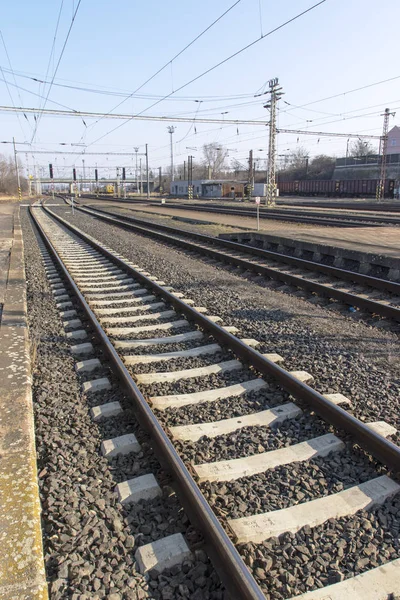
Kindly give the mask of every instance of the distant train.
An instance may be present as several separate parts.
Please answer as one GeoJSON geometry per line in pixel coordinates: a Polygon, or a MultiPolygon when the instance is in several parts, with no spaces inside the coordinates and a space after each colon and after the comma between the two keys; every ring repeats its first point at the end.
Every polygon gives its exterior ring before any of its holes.
{"type": "Polygon", "coordinates": [[[114,185],[112,184],[107,184],[106,187],[106,193],[109,194],[114,194],[114,185]]]}
{"type": "MultiPolygon", "coordinates": [[[[282,181],[278,182],[279,192],[280,196],[287,195],[312,196],[343,197],[375,197],[379,180],[375,179],[357,179],[355,180],[307,180],[286,182],[282,181]]],[[[394,198],[395,180],[391,179],[386,179],[385,184],[384,197],[394,198]]]]}

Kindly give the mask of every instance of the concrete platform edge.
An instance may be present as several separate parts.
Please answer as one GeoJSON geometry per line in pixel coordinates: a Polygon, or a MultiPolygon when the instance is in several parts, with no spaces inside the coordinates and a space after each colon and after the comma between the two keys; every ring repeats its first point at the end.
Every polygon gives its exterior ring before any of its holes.
{"type": "Polygon", "coordinates": [[[320,239],[313,241],[275,235],[256,231],[249,230],[245,232],[239,231],[232,233],[222,233],[218,237],[222,239],[233,241],[296,257],[321,263],[323,258],[329,257],[331,261],[327,263],[339,268],[352,270],[353,266],[359,268],[359,272],[373,276],[380,276],[379,269],[386,269],[386,278],[395,281],[400,277],[400,259],[381,252],[373,253],[350,248],[333,243],[327,238],[325,243],[320,239]]]}
{"type": "Polygon", "coordinates": [[[0,376],[2,380],[2,392],[0,397],[0,597],[4,600],[47,600],[48,595],[43,556],[41,524],[41,515],[36,460],[35,436],[31,381],[30,347],[27,318],[26,283],[24,263],[24,248],[18,207],[14,215],[14,237],[11,251],[7,285],[0,330],[0,376]]]}

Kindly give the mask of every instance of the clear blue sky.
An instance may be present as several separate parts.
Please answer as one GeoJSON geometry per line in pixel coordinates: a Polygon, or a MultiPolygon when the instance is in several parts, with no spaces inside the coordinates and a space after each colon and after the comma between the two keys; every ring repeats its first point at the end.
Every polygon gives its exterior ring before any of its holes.
{"type": "MultiPolygon", "coordinates": [[[[259,119],[268,117],[261,98],[253,98],[271,77],[278,77],[285,94],[280,104],[279,125],[283,128],[320,131],[381,134],[382,112],[386,106],[398,112],[391,124],[400,124],[400,79],[353,93],[344,92],[400,75],[399,48],[397,25],[400,21],[400,2],[396,0],[327,0],[323,4],[183,90],[145,113],[163,115],[210,116],[219,117],[228,110],[224,118],[259,119]],[[293,108],[336,94],[340,97],[301,108],[293,108]],[[206,96],[227,97],[217,101],[206,96]]],[[[114,2],[82,0],[68,43],[54,83],[97,89],[107,93],[91,93],[53,85],[46,108],[58,108],[56,102],[73,109],[99,112],[111,110],[123,97],[111,94],[132,92],[231,5],[234,0],[196,2],[179,0],[172,2],[118,0],[114,2]]],[[[141,90],[141,94],[163,96],[245,45],[313,4],[313,0],[241,0],[237,6],[188,50],[141,90]]],[[[47,94],[48,88],[22,75],[45,79],[61,0],[21,0],[3,5],[0,26],[18,85],[37,94],[47,94]]],[[[180,163],[189,154],[200,160],[202,144],[215,141],[230,148],[230,157],[244,162],[251,147],[260,158],[266,155],[267,128],[251,126],[230,126],[198,124],[179,123],[174,137],[175,162],[180,163]],[[200,150],[187,150],[186,145],[200,150]]],[[[152,168],[169,165],[169,137],[166,123],[134,121],[125,125],[89,148],[98,151],[131,151],[133,146],[149,145],[150,164],[152,168]]],[[[74,118],[43,116],[38,125],[34,149],[63,149],[58,143],[92,143],[121,122],[105,119],[93,126],[95,120],[74,118]]],[[[308,149],[311,156],[321,153],[345,155],[347,139],[279,135],[278,154],[284,154],[300,145],[308,149]]],[[[34,124],[33,115],[26,118],[9,113],[0,113],[1,140],[30,141],[34,124]]],[[[38,107],[42,101],[39,97],[15,88],[4,47],[0,38],[0,63],[15,105],[38,107]]],[[[51,78],[78,0],[64,0],[55,47],[55,56],[50,63],[47,79],[51,78]]],[[[38,164],[81,165],[82,156],[36,155],[38,164]]],[[[87,156],[85,165],[132,165],[132,158],[87,156]]],[[[128,99],[117,111],[135,114],[154,102],[150,97],[128,99]]],[[[0,104],[10,106],[11,101],[5,82],[0,80],[0,104]]],[[[12,149],[3,144],[0,151],[8,154],[12,149]]]]}

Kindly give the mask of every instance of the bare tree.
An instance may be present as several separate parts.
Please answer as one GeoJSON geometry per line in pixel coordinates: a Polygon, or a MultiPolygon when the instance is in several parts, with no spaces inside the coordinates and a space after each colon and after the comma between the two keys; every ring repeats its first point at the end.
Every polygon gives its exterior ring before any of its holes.
{"type": "Polygon", "coordinates": [[[309,157],[309,153],[304,147],[300,146],[288,154],[288,168],[299,169],[303,168],[307,161],[309,157]]]}
{"type": "Polygon", "coordinates": [[[358,139],[352,143],[350,147],[349,155],[352,157],[362,157],[370,155],[377,154],[376,148],[367,140],[358,139]]]}
{"type": "Polygon", "coordinates": [[[308,172],[308,178],[311,179],[324,180],[328,180],[332,178],[335,167],[335,158],[325,155],[316,155],[310,162],[308,172]]]}
{"type": "MultiPolygon", "coordinates": [[[[3,155],[0,155],[0,193],[16,195],[18,186],[14,160],[10,157],[7,157],[3,155]]],[[[22,190],[26,190],[26,178],[20,177],[22,190]]],[[[19,167],[21,170],[21,165],[19,162],[19,167]]]]}
{"type": "Polygon", "coordinates": [[[210,166],[211,173],[211,177],[215,177],[219,176],[223,172],[225,164],[226,159],[228,154],[228,150],[222,146],[215,142],[203,145],[203,156],[204,154],[203,164],[206,168],[210,166]]]}

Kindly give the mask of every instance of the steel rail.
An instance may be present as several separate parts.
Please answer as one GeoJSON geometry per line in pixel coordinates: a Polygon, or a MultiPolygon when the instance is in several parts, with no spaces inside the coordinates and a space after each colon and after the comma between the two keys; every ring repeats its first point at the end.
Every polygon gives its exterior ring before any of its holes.
{"type": "MultiPolygon", "coordinates": [[[[232,599],[249,600],[266,600],[264,595],[244,563],[229,537],[213,512],[179,455],[125,366],[69,272],[46,233],[34,214],[34,209],[30,208],[31,216],[48,249],[57,262],[58,266],[84,311],[96,336],[100,341],[114,369],[135,409],[135,414],[142,427],[150,434],[159,460],[172,475],[177,485],[180,499],[190,519],[204,537],[210,557],[232,599]]],[[[45,211],[102,254],[150,287],[154,284],[113,253],[101,247],[79,230],[68,226],[66,222],[44,207],[45,211]]],[[[155,288],[161,296],[164,289],[154,283],[155,288]]],[[[178,301],[183,306],[189,308],[185,303],[178,301]]]]}
{"type": "MultiPolygon", "coordinates": [[[[295,287],[306,289],[319,295],[337,300],[351,306],[355,306],[374,314],[400,322],[400,309],[395,307],[326,285],[295,275],[258,263],[252,262],[247,259],[227,254],[217,249],[201,246],[189,240],[179,238],[157,231],[153,231],[122,219],[134,220],[130,217],[119,218],[102,214],[97,214],[91,209],[80,207],[75,207],[79,210],[95,217],[123,228],[135,231],[141,234],[153,237],[167,243],[172,243],[186,249],[194,249],[215,259],[233,264],[246,270],[250,270],[295,287]]],[[[261,249],[254,248],[241,244],[190,232],[189,236],[206,243],[222,245],[238,252],[257,255],[265,259],[272,259],[280,261],[292,266],[315,270],[325,275],[329,275],[366,286],[400,295],[400,284],[380,279],[362,275],[348,271],[284,255],[261,249]]],[[[154,225],[155,229],[160,228],[172,230],[174,235],[184,235],[185,233],[163,225],[154,225]]]]}
{"type": "MultiPolygon", "coordinates": [[[[351,227],[358,226],[392,226],[400,225],[400,219],[397,214],[371,215],[328,212],[317,212],[319,207],[304,203],[305,208],[314,208],[314,210],[301,211],[302,204],[295,205],[282,202],[275,208],[266,208],[260,205],[260,218],[295,221],[313,224],[351,227]]],[[[197,210],[201,212],[218,212],[227,211],[226,215],[230,213],[251,217],[255,216],[251,209],[255,209],[255,204],[231,206],[220,204],[206,204],[198,203],[194,205],[174,202],[178,198],[172,198],[170,203],[165,204],[164,208],[174,208],[184,210],[197,210]]],[[[83,197],[102,201],[111,200],[131,204],[146,202],[149,206],[161,206],[155,199],[149,200],[145,197],[141,198],[117,198],[113,196],[84,194],[83,197]]],[[[340,210],[334,206],[327,206],[325,208],[340,210]]],[[[355,208],[348,212],[356,213],[359,209],[355,208]]]]}
{"type": "Polygon", "coordinates": [[[337,278],[393,293],[400,296],[400,283],[395,282],[363,274],[356,273],[352,271],[299,258],[287,255],[273,251],[255,247],[225,239],[183,230],[166,225],[151,222],[128,215],[124,215],[110,212],[107,210],[80,205],[78,209],[102,213],[116,219],[123,219],[131,223],[160,230],[171,234],[198,240],[198,241],[219,246],[267,259],[275,260],[293,266],[319,272],[325,275],[329,275],[337,278]]]}
{"type": "MultiPolygon", "coordinates": [[[[354,221],[343,219],[339,216],[336,218],[332,216],[328,217],[324,216],[320,217],[302,214],[279,213],[273,209],[269,210],[261,210],[259,215],[261,219],[277,220],[291,222],[295,222],[307,224],[316,224],[326,226],[353,227],[369,227],[376,226],[381,227],[385,225],[379,222],[375,223],[371,223],[367,221],[353,219],[354,221]]],[[[252,211],[247,208],[239,209],[241,208],[219,207],[212,207],[196,205],[165,204],[165,208],[222,214],[255,218],[255,207],[252,211]]]]}
{"type": "Polygon", "coordinates": [[[97,241],[49,209],[44,207],[46,212],[105,256],[117,264],[123,269],[142,282],[145,287],[151,288],[154,294],[160,296],[175,308],[177,312],[182,313],[202,329],[207,331],[221,343],[229,348],[241,359],[263,375],[271,376],[288,392],[306,403],[331,425],[352,435],[355,442],[361,446],[366,451],[395,472],[400,472],[400,447],[375,432],[364,423],[340,407],[327,400],[323,395],[299,380],[282,368],[205,316],[141,273],[111,251],[99,245],[97,241]]]}
{"type": "MultiPolygon", "coordinates": [[[[384,224],[376,223],[371,223],[359,221],[342,221],[339,215],[337,219],[331,218],[320,218],[303,215],[286,215],[276,214],[271,210],[260,210],[260,218],[274,220],[326,226],[355,227],[384,226],[384,224]]],[[[167,204],[163,207],[181,210],[204,212],[237,216],[242,216],[256,218],[255,208],[254,210],[224,207],[219,208],[210,206],[179,204],[167,204]]],[[[151,206],[160,206],[159,203],[148,201],[145,203],[151,206]]],[[[107,197],[95,197],[99,200],[107,200],[107,197]]],[[[123,201],[113,197],[108,199],[123,201]]]]}

